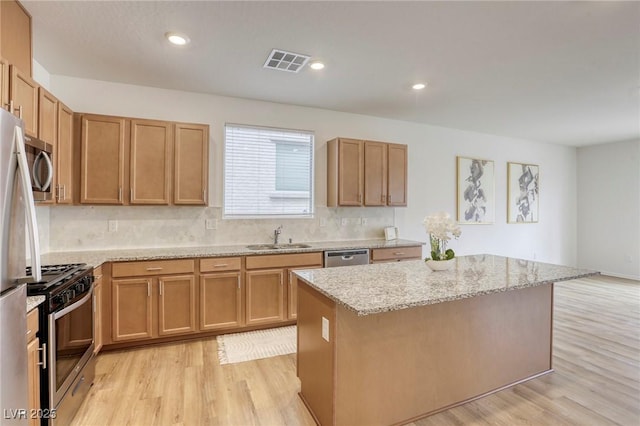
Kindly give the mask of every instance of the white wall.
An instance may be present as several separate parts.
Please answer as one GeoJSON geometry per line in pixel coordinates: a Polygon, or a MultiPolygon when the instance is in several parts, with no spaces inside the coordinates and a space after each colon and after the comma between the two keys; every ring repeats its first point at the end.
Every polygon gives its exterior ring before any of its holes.
{"type": "Polygon", "coordinates": [[[640,140],[584,147],[577,149],[578,185],[578,261],[580,266],[592,268],[611,275],[640,279],[640,140]]]}
{"type": "Polygon", "coordinates": [[[51,250],[63,250],[126,246],[223,244],[267,241],[276,225],[284,222],[284,238],[292,237],[295,241],[334,240],[383,236],[382,228],[395,222],[402,238],[426,241],[427,236],[421,224],[425,215],[442,210],[455,214],[455,169],[456,155],[481,157],[494,160],[496,168],[496,224],[463,226],[463,236],[451,246],[460,254],[494,253],[572,265],[576,263],[576,161],[574,148],[552,145],[387,119],[288,105],[120,84],[51,75],[52,92],[76,111],[181,121],[208,123],[211,127],[210,208],[153,207],[56,207],[51,209],[51,250]],[[204,218],[219,218],[222,195],[222,165],[223,127],[225,122],[309,130],[315,131],[315,181],[317,217],[312,220],[219,221],[217,231],[204,230],[204,218]],[[409,208],[326,208],[326,140],[341,136],[409,144],[409,208]],[[506,224],[506,161],[530,162],[540,165],[541,182],[540,223],[519,225],[506,224]],[[121,217],[125,227],[114,233],[107,232],[106,220],[121,217]],[[358,217],[370,217],[367,227],[356,224],[358,217]],[[161,236],[164,223],[169,225],[169,236],[161,236]],[[350,217],[348,226],[340,226],[341,217],[350,217]],[[320,227],[320,217],[328,222],[320,227]]]}

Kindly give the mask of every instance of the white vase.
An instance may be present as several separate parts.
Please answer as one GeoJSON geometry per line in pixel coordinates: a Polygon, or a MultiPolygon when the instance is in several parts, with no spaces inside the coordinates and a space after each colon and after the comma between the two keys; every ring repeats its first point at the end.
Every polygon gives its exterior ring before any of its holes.
{"type": "Polygon", "coordinates": [[[430,259],[426,261],[427,266],[433,271],[442,271],[451,269],[455,263],[455,258],[451,258],[453,259],[445,260],[438,260],[438,261],[430,259]]]}

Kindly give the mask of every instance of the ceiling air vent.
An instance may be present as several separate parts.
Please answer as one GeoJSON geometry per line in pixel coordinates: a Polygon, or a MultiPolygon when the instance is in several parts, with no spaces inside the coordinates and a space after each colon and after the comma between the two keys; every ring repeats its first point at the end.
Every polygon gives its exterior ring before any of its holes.
{"type": "Polygon", "coordinates": [[[277,49],[273,49],[263,66],[265,68],[296,73],[300,71],[310,59],[310,56],[281,50],[277,49]]]}

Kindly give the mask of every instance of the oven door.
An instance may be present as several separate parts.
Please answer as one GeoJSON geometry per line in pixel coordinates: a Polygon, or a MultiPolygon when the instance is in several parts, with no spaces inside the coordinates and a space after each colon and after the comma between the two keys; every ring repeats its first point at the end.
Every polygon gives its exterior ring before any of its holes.
{"type": "Polygon", "coordinates": [[[93,354],[94,345],[93,326],[93,285],[90,291],[82,295],[80,299],[59,311],[49,314],[49,360],[50,364],[49,375],[49,397],[50,408],[56,408],[76,377],[93,354]]]}
{"type": "Polygon", "coordinates": [[[52,196],[53,163],[52,160],[52,146],[40,140],[25,136],[25,146],[29,171],[30,171],[31,185],[35,201],[43,201],[50,200],[52,196]]]}

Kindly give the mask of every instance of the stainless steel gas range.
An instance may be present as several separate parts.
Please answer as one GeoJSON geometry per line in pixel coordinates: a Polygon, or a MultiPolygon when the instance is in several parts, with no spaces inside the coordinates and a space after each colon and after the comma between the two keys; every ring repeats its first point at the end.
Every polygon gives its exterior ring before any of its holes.
{"type": "MultiPolygon", "coordinates": [[[[42,424],[61,425],[69,424],[93,383],[95,373],[93,353],[94,349],[93,300],[93,269],[84,264],[42,266],[42,281],[35,283],[28,283],[27,288],[27,295],[43,295],[47,298],[40,308],[40,338],[43,343],[44,352],[41,373],[41,412],[48,415],[42,417],[42,424]]],[[[27,274],[31,272],[28,267],[27,274]]]]}

